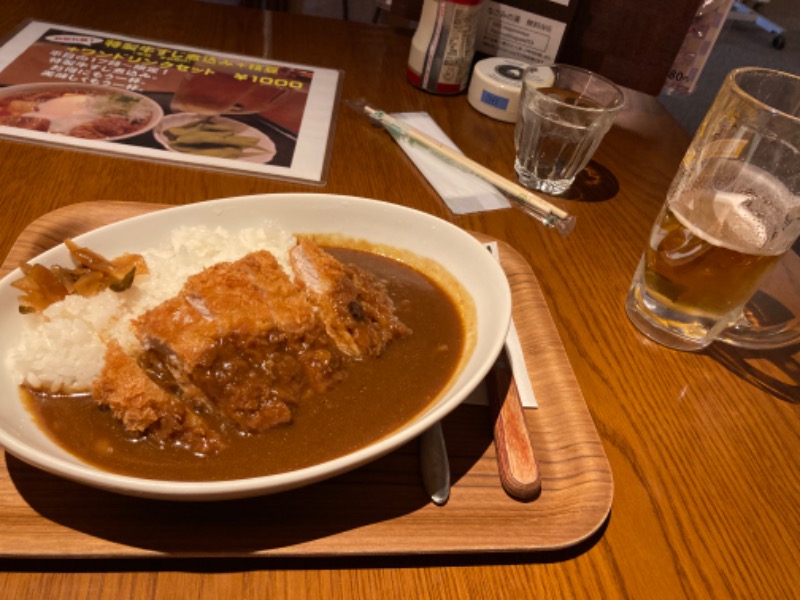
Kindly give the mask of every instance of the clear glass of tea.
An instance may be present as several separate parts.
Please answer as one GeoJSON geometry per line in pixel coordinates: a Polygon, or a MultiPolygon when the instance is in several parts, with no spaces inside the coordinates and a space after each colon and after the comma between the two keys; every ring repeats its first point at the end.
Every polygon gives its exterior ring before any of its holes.
{"type": "Polygon", "coordinates": [[[642,333],[658,343],[679,350],[701,350],[717,339],[723,338],[731,326],[742,325],[743,308],[800,235],[800,76],[763,68],[743,67],[729,73],[684,157],[651,232],[649,242],[634,277],[626,302],[627,316],[642,333]]]}
{"type": "Polygon", "coordinates": [[[523,74],[520,110],[515,129],[515,142],[516,152],[515,169],[520,183],[527,187],[557,196],[569,189],[578,173],[587,165],[624,103],[624,96],[621,90],[608,79],[584,69],[567,65],[557,65],[528,67],[523,74]]]}

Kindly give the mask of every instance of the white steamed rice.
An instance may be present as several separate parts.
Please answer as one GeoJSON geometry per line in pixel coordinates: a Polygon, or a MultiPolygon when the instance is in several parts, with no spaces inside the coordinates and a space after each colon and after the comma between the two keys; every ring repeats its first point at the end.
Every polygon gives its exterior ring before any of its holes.
{"type": "Polygon", "coordinates": [[[296,242],[292,235],[268,225],[231,232],[222,228],[182,227],[173,232],[169,243],[161,247],[141,251],[150,269],[150,275],[138,276],[130,290],[119,293],[108,290],[89,298],[74,295],[50,306],[43,313],[20,316],[24,321],[22,335],[7,357],[7,364],[18,385],[24,384],[54,392],[87,390],[102,367],[106,343],[114,338],[126,349],[132,350],[138,344],[129,325],[132,319],[178,293],[188,276],[218,262],[235,260],[255,250],[269,250],[288,272],[288,251],[296,242]]]}

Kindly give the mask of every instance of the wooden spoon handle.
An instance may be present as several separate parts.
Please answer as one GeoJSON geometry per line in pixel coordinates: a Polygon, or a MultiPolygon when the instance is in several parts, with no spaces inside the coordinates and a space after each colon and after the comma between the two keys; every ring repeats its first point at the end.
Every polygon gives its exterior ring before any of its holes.
{"type": "Polygon", "coordinates": [[[494,420],[494,441],[500,478],[503,486],[509,496],[522,501],[531,501],[541,493],[541,477],[516,384],[505,356],[501,357],[493,367],[487,380],[489,387],[489,400],[494,420]]]}

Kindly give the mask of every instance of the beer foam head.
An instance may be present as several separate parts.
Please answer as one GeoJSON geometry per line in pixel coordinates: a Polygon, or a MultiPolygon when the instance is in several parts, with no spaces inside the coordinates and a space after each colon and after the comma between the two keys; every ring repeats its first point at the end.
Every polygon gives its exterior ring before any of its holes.
{"type": "Polygon", "coordinates": [[[724,206],[727,214],[724,220],[724,229],[728,232],[724,236],[724,241],[728,242],[732,248],[744,251],[764,248],[772,237],[768,228],[769,222],[763,219],[763,215],[759,216],[757,209],[757,199],[748,194],[729,192],[717,192],[715,199],[715,206],[719,203],[724,206]]]}
{"type": "Polygon", "coordinates": [[[694,233],[710,243],[740,252],[755,254],[774,254],[786,251],[786,244],[792,244],[795,229],[800,228],[800,218],[794,217],[792,207],[800,201],[780,180],[761,168],[742,161],[716,159],[706,162],[697,177],[682,180],[683,184],[674,188],[670,202],[673,211],[683,224],[694,233]],[[792,226],[794,220],[798,221],[797,227],[792,226]]]}
{"type": "Polygon", "coordinates": [[[737,192],[713,190],[701,190],[684,194],[680,201],[673,209],[680,220],[694,234],[713,244],[741,252],[753,253],[762,249],[770,239],[768,229],[762,219],[754,209],[754,197],[750,194],[737,192]]]}

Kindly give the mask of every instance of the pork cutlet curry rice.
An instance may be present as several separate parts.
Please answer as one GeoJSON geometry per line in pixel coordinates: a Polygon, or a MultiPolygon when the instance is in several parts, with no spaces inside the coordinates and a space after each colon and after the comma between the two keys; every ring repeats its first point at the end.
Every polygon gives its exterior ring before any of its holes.
{"type": "Polygon", "coordinates": [[[23,277],[12,284],[20,290],[20,318],[26,320],[20,341],[7,358],[29,408],[39,424],[58,444],[83,460],[105,470],[144,478],[194,481],[236,479],[291,471],[342,456],[393,432],[431,404],[456,373],[467,346],[472,301],[452,277],[428,260],[423,267],[410,255],[386,256],[386,250],[344,238],[298,237],[264,228],[234,233],[203,228],[181,228],[166,247],[109,259],[69,241],[72,266],[23,265],[23,277]],[[54,357],[51,348],[65,349],[54,357]]]}

